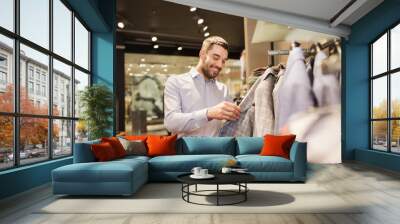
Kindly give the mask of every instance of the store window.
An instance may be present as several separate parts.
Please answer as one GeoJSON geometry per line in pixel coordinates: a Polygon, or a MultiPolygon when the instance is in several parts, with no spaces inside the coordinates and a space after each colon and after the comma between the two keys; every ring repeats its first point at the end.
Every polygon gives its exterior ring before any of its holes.
{"type": "MultiPolygon", "coordinates": [[[[9,0],[1,0],[0,15],[0,26],[5,29],[0,29],[0,170],[8,169],[72,155],[75,131],[75,121],[79,119],[79,114],[74,116],[75,91],[71,86],[79,84],[88,87],[91,74],[89,57],[90,47],[90,32],[84,24],[63,0],[21,0],[17,1],[9,0]],[[19,3],[19,13],[14,13],[15,2],[19,3]],[[80,73],[85,74],[85,81],[81,80],[80,73]],[[14,21],[19,21],[16,28],[14,32],[14,21]],[[15,88],[15,77],[18,81],[18,88],[15,88]],[[74,59],[71,55],[84,55],[78,56],[74,59]],[[19,57],[19,62],[13,59],[19,57]],[[14,51],[18,56],[14,57],[14,51]],[[20,97],[14,99],[15,95],[20,97]],[[17,95],[14,91],[19,91],[17,95]]],[[[84,131],[81,139],[87,139],[84,131]]]]}
{"type": "Polygon", "coordinates": [[[371,58],[371,112],[371,149],[394,153],[400,153],[400,89],[399,91],[400,81],[400,25],[398,25],[388,30],[374,41],[370,46],[371,58]]]}

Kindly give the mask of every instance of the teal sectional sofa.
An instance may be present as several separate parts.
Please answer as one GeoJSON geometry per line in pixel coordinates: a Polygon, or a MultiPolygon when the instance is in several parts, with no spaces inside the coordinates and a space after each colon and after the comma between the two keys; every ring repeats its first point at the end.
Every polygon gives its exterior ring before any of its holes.
{"type": "Polygon", "coordinates": [[[81,195],[132,195],[143,185],[148,182],[175,181],[178,175],[189,172],[194,167],[199,166],[208,169],[212,172],[218,172],[227,164],[228,160],[236,160],[240,167],[247,168],[250,173],[254,175],[257,182],[304,182],[306,178],[307,160],[306,143],[294,142],[290,152],[290,159],[273,156],[258,156],[263,145],[263,137],[183,137],[176,142],[177,155],[152,157],[142,156],[128,156],[121,159],[104,162],[96,162],[89,145],[99,142],[95,141],[75,144],[74,163],[52,170],[52,185],[54,194],[81,195]]]}

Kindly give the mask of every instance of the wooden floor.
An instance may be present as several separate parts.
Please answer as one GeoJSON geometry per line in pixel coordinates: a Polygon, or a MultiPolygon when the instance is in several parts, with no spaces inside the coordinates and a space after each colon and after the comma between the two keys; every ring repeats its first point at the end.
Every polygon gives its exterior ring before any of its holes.
{"type": "Polygon", "coordinates": [[[0,223],[27,223],[31,224],[70,223],[85,223],[126,224],[130,223],[145,224],[169,223],[174,224],[184,223],[213,224],[227,223],[231,224],[244,223],[248,224],[259,223],[302,223],[306,224],[319,223],[359,223],[400,224],[400,174],[391,172],[357,163],[350,162],[338,165],[310,165],[308,176],[308,183],[317,183],[350,203],[354,201],[368,204],[362,209],[361,213],[351,214],[241,214],[129,214],[39,214],[33,213],[37,208],[54,200],[49,185],[40,187],[31,191],[13,197],[0,202],[0,223]]]}

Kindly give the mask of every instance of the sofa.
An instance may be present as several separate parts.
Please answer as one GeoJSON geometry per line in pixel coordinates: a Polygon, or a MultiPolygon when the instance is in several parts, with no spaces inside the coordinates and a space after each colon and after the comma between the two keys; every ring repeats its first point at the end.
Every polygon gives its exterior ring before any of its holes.
{"type": "Polygon", "coordinates": [[[145,156],[127,156],[120,159],[104,162],[97,162],[91,150],[91,144],[98,144],[100,140],[74,144],[73,164],[60,167],[52,171],[52,186],[54,194],[81,195],[132,195],[147,182],[167,182],[175,181],[178,175],[190,172],[192,168],[198,166],[209,169],[210,172],[218,172],[226,165],[229,160],[235,160],[241,168],[247,168],[250,173],[255,176],[257,182],[305,182],[306,178],[307,161],[306,157],[307,144],[295,141],[292,145],[290,152],[290,159],[276,156],[259,156],[264,139],[259,137],[184,137],[176,141],[176,155],[157,156],[152,158],[145,156]]]}

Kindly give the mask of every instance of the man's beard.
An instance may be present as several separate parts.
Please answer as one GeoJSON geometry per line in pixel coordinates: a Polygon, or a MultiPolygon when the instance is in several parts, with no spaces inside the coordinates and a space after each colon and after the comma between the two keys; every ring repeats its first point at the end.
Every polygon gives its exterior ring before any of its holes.
{"type": "Polygon", "coordinates": [[[215,79],[218,75],[220,71],[219,69],[217,72],[213,73],[211,73],[209,67],[206,65],[202,67],[202,71],[205,77],[209,79],[215,79]]]}

